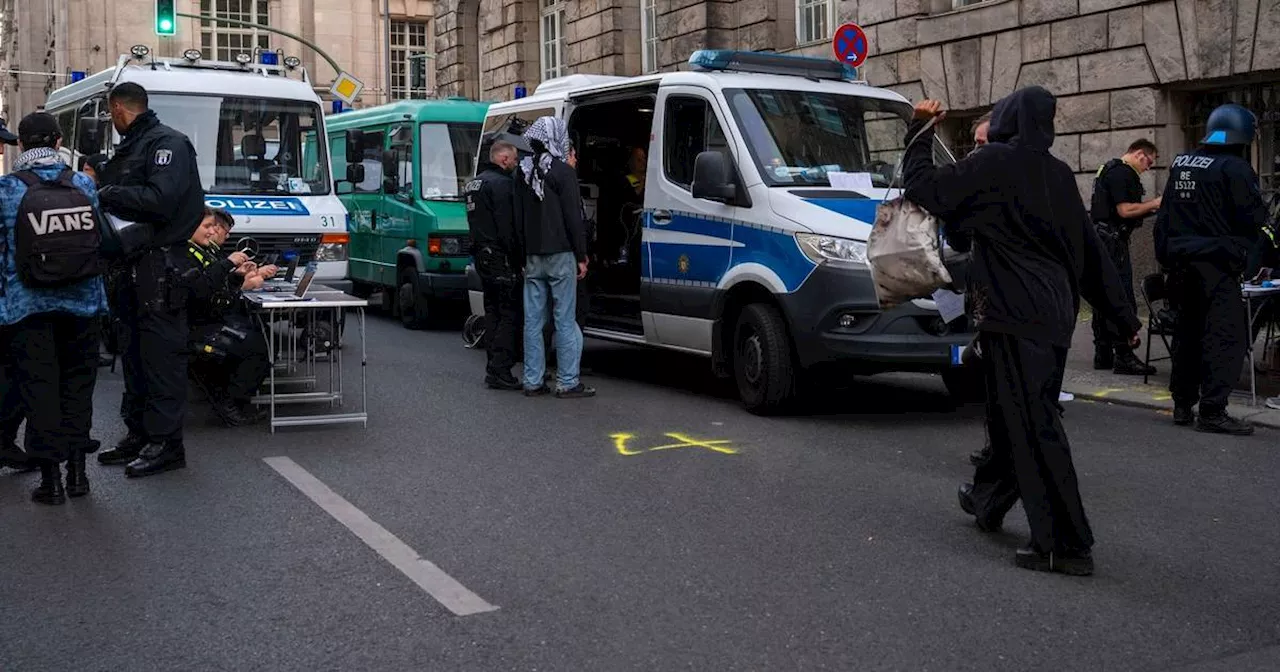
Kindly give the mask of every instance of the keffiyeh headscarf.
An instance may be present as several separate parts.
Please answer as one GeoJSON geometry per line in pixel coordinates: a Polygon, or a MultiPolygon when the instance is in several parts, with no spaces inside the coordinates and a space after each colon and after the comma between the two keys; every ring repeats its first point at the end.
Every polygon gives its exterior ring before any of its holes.
{"type": "Polygon", "coordinates": [[[553,159],[563,160],[567,157],[570,141],[567,126],[563,120],[552,116],[546,116],[536,119],[523,136],[537,152],[535,156],[522,158],[520,168],[540,201],[544,194],[544,179],[551,166],[553,159]],[[536,145],[535,141],[542,146],[536,145]]]}

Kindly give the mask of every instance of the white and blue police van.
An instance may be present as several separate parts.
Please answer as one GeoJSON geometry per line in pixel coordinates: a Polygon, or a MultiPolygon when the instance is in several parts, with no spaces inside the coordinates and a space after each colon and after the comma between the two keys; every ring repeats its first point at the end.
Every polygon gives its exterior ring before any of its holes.
{"type": "MultiPolygon", "coordinates": [[[[803,382],[836,375],[907,371],[940,373],[953,395],[973,394],[975,373],[959,366],[959,354],[974,335],[965,315],[945,321],[931,298],[919,299],[886,312],[880,309],[867,264],[866,244],[879,202],[897,195],[890,188],[913,106],[899,94],[860,82],[854,69],[836,61],[759,52],[697,51],[689,60],[690,70],[631,78],[573,75],[544,82],[528,97],[490,106],[483,130],[517,132],[540,116],[554,115],[566,120],[576,152],[585,209],[596,224],[586,291],[586,336],[707,356],[718,374],[733,377],[745,406],[757,414],[785,409],[800,393],[803,382]]],[[[967,256],[945,251],[955,281],[962,284],[967,256]]],[[[471,302],[474,315],[483,314],[482,297],[473,281],[471,302]]],[[[937,161],[954,160],[940,142],[934,148],[937,161]]]]}
{"type": "Polygon", "coordinates": [[[194,145],[207,206],[225,209],[235,217],[236,225],[228,244],[252,252],[255,261],[285,266],[295,257],[300,267],[316,261],[318,282],[342,287],[346,285],[348,244],[347,215],[334,190],[321,101],[299,59],[265,51],[239,54],[235,62],[204,61],[199,50],[189,50],[180,58],[155,58],[144,44],[119,59],[116,65],[50,93],[44,109],[57,118],[64,134],[64,150],[73,166],[80,155],[112,152],[122,139],[110,125],[106,96],[111,87],[120,82],[134,82],[148,90],[150,107],[162,123],[185,134],[194,145]]]}

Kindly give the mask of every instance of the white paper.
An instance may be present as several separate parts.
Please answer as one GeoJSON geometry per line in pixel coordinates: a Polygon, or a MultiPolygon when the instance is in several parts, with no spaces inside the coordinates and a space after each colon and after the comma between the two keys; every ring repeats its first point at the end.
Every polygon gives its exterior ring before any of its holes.
{"type": "Polygon", "coordinates": [[[951,290],[944,288],[940,288],[933,293],[932,297],[944,322],[950,322],[964,314],[964,294],[952,292],[951,290]]]}
{"type": "Polygon", "coordinates": [[[870,191],[874,188],[871,174],[864,172],[859,173],[843,172],[836,171],[827,173],[830,184],[832,188],[864,192],[870,191]]]}

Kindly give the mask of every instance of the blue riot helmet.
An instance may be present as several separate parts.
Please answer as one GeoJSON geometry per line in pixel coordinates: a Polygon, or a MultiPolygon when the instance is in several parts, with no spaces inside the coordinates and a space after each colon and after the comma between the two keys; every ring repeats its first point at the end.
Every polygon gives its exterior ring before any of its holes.
{"type": "Polygon", "coordinates": [[[1247,109],[1239,105],[1233,104],[1225,104],[1216,108],[1208,118],[1206,134],[1201,144],[1218,146],[1235,145],[1248,146],[1252,144],[1255,136],[1257,123],[1255,115],[1247,109]]]}

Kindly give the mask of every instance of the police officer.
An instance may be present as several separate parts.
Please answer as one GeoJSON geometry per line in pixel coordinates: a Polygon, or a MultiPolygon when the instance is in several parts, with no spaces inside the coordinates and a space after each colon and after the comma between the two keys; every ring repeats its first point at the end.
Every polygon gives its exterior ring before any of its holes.
{"type": "Polygon", "coordinates": [[[192,350],[198,354],[192,365],[195,380],[204,387],[214,411],[227,426],[236,426],[255,422],[264,416],[248,401],[269,373],[268,345],[260,330],[254,327],[240,299],[241,290],[256,290],[279,269],[270,265],[258,269],[243,252],[236,251],[225,257],[219,252],[234,225],[234,218],[226,211],[206,208],[204,218],[189,242],[181,273],[191,292],[189,311],[192,350]]]}
{"type": "Polygon", "coordinates": [[[123,364],[126,387],[120,410],[129,433],[113,450],[99,454],[100,463],[110,465],[127,464],[126,476],[139,477],[185,467],[182,426],[186,408],[188,326],[185,289],[180,284],[176,270],[185,251],[185,243],[200,223],[205,203],[193,145],[184,135],[162,124],[149,106],[146,89],[134,83],[121,83],[112,88],[107,97],[113,126],[124,139],[100,175],[102,208],[123,219],[150,226],[155,233],[143,251],[131,263],[116,292],[115,309],[123,324],[123,364]]]}
{"type": "MultiPolygon", "coordinates": [[[[1144,218],[1156,212],[1161,205],[1162,197],[1144,201],[1144,188],[1139,177],[1154,165],[1158,157],[1157,147],[1147,139],[1139,139],[1130,144],[1125,154],[1102,165],[1095,176],[1091,201],[1091,215],[1100,238],[1118,272],[1130,303],[1136,309],[1133,287],[1133,274],[1130,250],[1131,233],[1141,225],[1144,218]]],[[[1094,369],[1110,369],[1119,375],[1153,375],[1157,370],[1138,359],[1129,345],[1126,328],[1096,316],[1092,323],[1095,348],[1094,369]]]]}
{"type": "Polygon", "coordinates": [[[1207,132],[1199,149],[1174,158],[1154,232],[1156,258],[1169,275],[1170,300],[1178,315],[1174,342],[1170,388],[1175,405],[1174,422],[1179,425],[1194,425],[1198,431],[1237,435],[1252,434],[1253,426],[1226,414],[1229,393],[1239,377],[1248,346],[1248,325],[1239,282],[1251,249],[1266,219],[1266,209],[1259,189],[1258,178],[1246,157],[1256,131],[1256,119],[1248,109],[1229,103],[1214,110],[1208,119],[1207,132]],[[1192,410],[1199,403],[1199,418],[1192,410]]]}
{"type": "Polygon", "coordinates": [[[481,279],[484,298],[487,361],[485,383],[490,389],[521,390],[523,385],[512,375],[511,370],[517,360],[517,331],[522,323],[522,283],[519,270],[522,266],[523,252],[514,222],[512,172],[518,162],[518,149],[514,142],[524,143],[518,137],[500,133],[484,144],[476,177],[464,189],[476,269],[481,279]]]}

